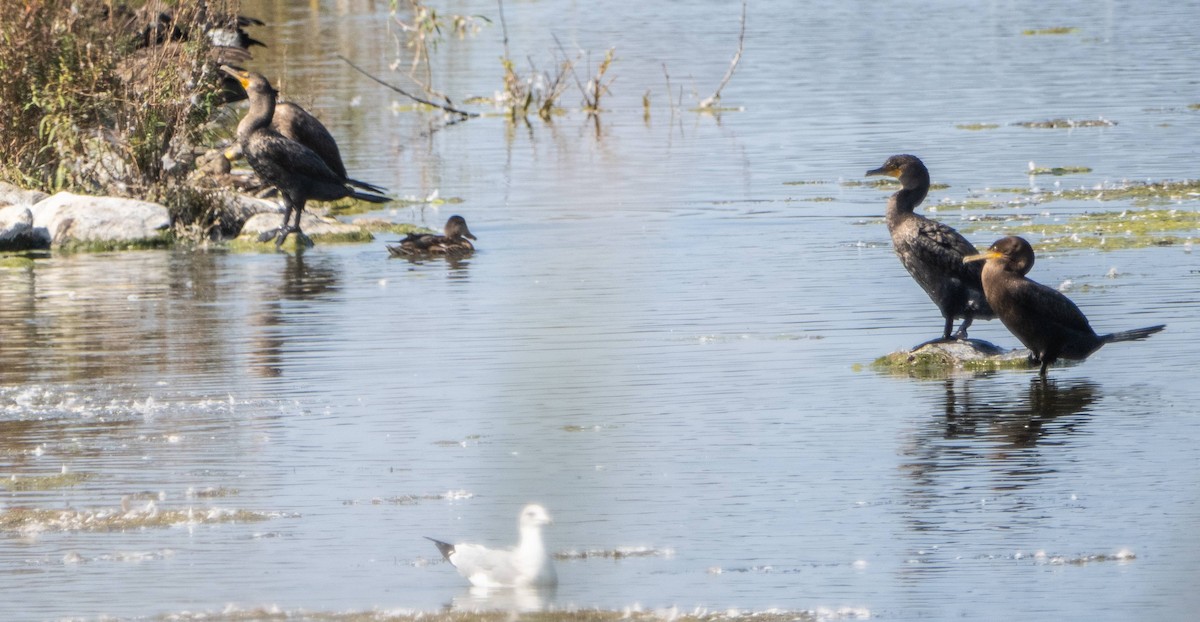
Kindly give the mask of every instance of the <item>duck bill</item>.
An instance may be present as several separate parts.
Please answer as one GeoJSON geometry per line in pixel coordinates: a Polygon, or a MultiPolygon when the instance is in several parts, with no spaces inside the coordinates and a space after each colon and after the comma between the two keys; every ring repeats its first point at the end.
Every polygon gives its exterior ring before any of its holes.
{"type": "Polygon", "coordinates": [[[993,251],[988,251],[983,253],[967,256],[963,258],[963,262],[967,263],[979,261],[986,261],[986,260],[999,258],[1003,256],[1001,253],[993,251]]]}

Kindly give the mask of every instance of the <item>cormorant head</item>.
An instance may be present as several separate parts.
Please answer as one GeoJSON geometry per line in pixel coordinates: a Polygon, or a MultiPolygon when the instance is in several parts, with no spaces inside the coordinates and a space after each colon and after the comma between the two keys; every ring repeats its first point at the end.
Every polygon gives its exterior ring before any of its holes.
{"type": "Polygon", "coordinates": [[[278,93],[263,75],[246,71],[239,68],[228,65],[221,65],[220,69],[225,73],[235,78],[252,98],[256,95],[265,95],[272,98],[276,97],[278,93]]]}
{"type": "Polygon", "coordinates": [[[963,262],[984,261],[993,262],[991,261],[1001,262],[1004,270],[1017,273],[1024,276],[1032,269],[1035,259],[1035,255],[1031,245],[1025,239],[1015,236],[1008,236],[995,242],[983,253],[965,257],[963,262]]]}
{"type": "Polygon", "coordinates": [[[457,215],[453,215],[448,220],[444,228],[445,235],[452,239],[457,239],[461,237],[465,237],[473,240],[477,240],[476,236],[472,234],[468,228],[464,218],[457,215]]]}
{"type": "Polygon", "coordinates": [[[915,156],[906,154],[890,156],[881,167],[867,171],[866,176],[883,175],[897,178],[905,189],[928,186],[930,182],[928,170],[920,159],[915,156]]]}

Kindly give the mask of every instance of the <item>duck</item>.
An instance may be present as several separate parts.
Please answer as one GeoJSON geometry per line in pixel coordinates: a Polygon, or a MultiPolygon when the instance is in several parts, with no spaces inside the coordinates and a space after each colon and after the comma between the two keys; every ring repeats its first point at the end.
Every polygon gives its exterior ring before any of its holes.
{"type": "Polygon", "coordinates": [[[430,255],[441,255],[455,257],[459,257],[471,254],[475,249],[471,240],[477,240],[476,236],[471,233],[464,218],[458,215],[453,215],[447,221],[444,227],[444,235],[412,233],[398,243],[386,246],[391,256],[414,257],[430,255]]]}

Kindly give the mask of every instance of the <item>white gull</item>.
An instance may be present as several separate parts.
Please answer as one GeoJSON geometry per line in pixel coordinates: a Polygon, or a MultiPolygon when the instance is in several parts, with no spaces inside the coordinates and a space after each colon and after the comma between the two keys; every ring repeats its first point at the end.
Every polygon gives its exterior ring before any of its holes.
{"type": "Polygon", "coordinates": [[[553,523],[546,510],[541,505],[527,505],[519,515],[519,540],[517,546],[507,549],[492,549],[476,544],[451,544],[430,538],[445,558],[474,586],[488,588],[542,586],[552,586],[557,584],[557,577],[551,556],[547,552],[542,536],[542,526],[553,523]]]}

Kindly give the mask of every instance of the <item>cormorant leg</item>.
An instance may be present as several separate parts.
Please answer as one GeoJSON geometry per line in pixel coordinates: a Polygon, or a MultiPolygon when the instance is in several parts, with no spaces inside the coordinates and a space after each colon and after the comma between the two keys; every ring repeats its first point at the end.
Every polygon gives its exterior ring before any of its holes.
{"type": "Polygon", "coordinates": [[[947,341],[951,339],[953,326],[953,315],[947,315],[945,319],[944,331],[943,336],[943,340],[947,341]]]}
{"type": "Polygon", "coordinates": [[[282,235],[287,229],[290,217],[291,209],[289,202],[285,198],[284,205],[285,209],[282,224],[278,228],[262,232],[258,238],[258,242],[267,242],[273,238],[277,238],[277,248],[282,242],[277,236],[282,235]]]}
{"type": "Polygon", "coordinates": [[[1044,380],[1047,378],[1047,374],[1048,364],[1047,359],[1044,358],[1041,362],[1041,365],[1039,373],[1040,377],[1044,380]]]}
{"type": "Polygon", "coordinates": [[[285,195],[285,212],[283,221],[281,226],[278,230],[275,243],[277,250],[282,246],[291,230],[289,223],[291,214],[299,211],[285,195]]]}
{"type": "Polygon", "coordinates": [[[973,321],[973,316],[969,314],[966,314],[962,323],[957,332],[954,333],[954,338],[958,340],[967,340],[967,330],[973,321]]]}
{"type": "Polygon", "coordinates": [[[301,227],[301,221],[304,203],[301,203],[295,211],[295,223],[292,229],[296,234],[299,241],[306,247],[313,247],[314,243],[310,237],[302,232],[301,227]]]}

